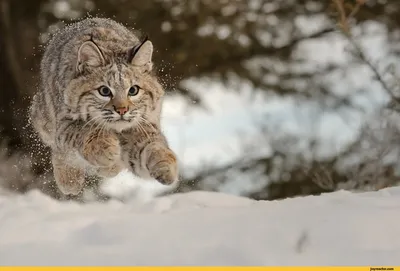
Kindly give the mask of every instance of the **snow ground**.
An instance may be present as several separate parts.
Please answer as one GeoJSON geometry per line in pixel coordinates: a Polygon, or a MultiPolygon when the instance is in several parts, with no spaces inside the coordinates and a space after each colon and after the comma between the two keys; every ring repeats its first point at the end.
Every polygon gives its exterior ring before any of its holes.
{"type": "Polygon", "coordinates": [[[83,204],[56,201],[36,191],[32,191],[25,195],[0,195],[0,265],[276,265],[400,265],[400,259],[400,187],[359,194],[343,191],[321,195],[267,202],[256,201],[236,196],[210,192],[194,192],[132,202],[111,201],[106,203],[95,202],[83,204]]]}

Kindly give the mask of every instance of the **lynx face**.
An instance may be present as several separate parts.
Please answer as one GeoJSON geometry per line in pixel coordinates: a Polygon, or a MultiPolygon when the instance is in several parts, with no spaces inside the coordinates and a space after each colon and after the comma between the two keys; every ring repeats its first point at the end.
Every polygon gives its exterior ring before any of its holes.
{"type": "Polygon", "coordinates": [[[112,129],[119,132],[128,129],[137,125],[140,126],[146,125],[153,112],[157,107],[157,103],[162,94],[163,90],[154,77],[150,74],[151,66],[151,62],[152,46],[150,41],[144,42],[132,57],[128,52],[124,55],[107,59],[103,56],[104,54],[94,43],[89,41],[83,44],[79,50],[77,65],[77,77],[71,81],[65,93],[65,99],[67,103],[73,110],[75,117],[84,120],[87,124],[96,129],[112,129]]]}

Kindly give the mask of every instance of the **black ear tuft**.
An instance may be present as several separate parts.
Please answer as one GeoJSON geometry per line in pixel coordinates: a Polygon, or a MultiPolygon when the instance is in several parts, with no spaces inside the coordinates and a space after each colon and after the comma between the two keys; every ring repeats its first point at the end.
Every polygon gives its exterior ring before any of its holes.
{"type": "Polygon", "coordinates": [[[143,40],[139,45],[133,47],[129,52],[128,63],[131,63],[136,54],[142,46],[148,39],[149,41],[148,35],[146,35],[143,40]]]}

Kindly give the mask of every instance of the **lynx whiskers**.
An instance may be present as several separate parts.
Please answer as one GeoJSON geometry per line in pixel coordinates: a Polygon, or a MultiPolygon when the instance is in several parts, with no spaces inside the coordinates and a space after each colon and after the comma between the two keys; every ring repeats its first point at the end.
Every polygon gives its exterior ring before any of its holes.
{"type": "Polygon", "coordinates": [[[67,26],[54,36],[47,46],[41,62],[41,86],[32,101],[30,116],[32,124],[42,141],[51,148],[54,176],[60,190],[65,194],[77,194],[82,192],[86,174],[96,174],[101,177],[113,177],[126,167],[142,178],[154,178],[164,184],[170,184],[178,180],[178,168],[175,154],[169,147],[165,137],[160,129],[160,115],[164,91],[153,71],[152,53],[153,45],[147,38],[141,41],[127,28],[110,19],[90,18],[67,26]]]}

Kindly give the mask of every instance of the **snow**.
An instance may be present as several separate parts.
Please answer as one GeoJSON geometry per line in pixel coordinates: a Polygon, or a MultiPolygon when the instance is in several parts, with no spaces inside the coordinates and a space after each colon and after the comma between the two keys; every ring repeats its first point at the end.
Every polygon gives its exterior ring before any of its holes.
{"type": "Polygon", "coordinates": [[[24,195],[0,195],[0,265],[276,265],[398,265],[400,257],[400,229],[399,225],[400,187],[384,189],[378,192],[356,193],[340,191],[334,193],[275,201],[260,201],[214,192],[192,192],[136,201],[121,202],[116,200],[103,203],[97,202],[81,203],[56,201],[34,190],[24,195]]]}

